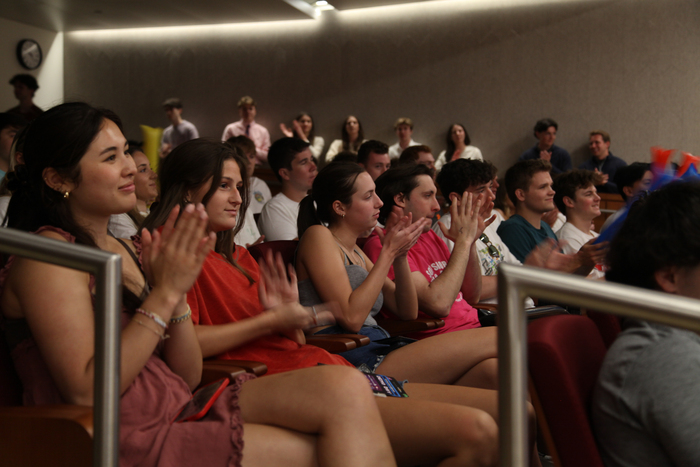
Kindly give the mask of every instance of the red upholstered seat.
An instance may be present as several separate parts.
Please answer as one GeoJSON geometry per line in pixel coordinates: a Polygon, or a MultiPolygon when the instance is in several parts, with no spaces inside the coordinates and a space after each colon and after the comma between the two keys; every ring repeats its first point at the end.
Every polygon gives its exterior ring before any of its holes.
{"type": "Polygon", "coordinates": [[[606,348],[610,347],[618,335],[621,331],[621,325],[620,318],[614,315],[607,313],[592,311],[587,311],[586,315],[595,323],[602,338],[606,348]]]}
{"type": "Polygon", "coordinates": [[[571,315],[559,315],[544,318],[531,322],[528,327],[528,358],[530,374],[550,432],[558,455],[563,467],[603,467],[602,463],[589,421],[591,394],[607,349],[593,321],[583,316],[571,315]]]}
{"type": "Polygon", "coordinates": [[[267,251],[271,251],[274,253],[278,252],[280,253],[285,264],[293,264],[294,255],[298,244],[298,240],[281,240],[275,241],[265,242],[255,245],[249,247],[248,250],[251,255],[259,264],[261,259],[267,254],[267,251]]]}

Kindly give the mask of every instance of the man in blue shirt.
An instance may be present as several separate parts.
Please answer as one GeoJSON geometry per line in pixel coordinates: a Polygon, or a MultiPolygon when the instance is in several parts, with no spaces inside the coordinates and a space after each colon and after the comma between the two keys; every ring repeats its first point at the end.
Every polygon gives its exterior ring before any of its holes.
{"type": "Polygon", "coordinates": [[[508,195],[515,207],[515,214],[499,226],[497,232],[513,254],[522,263],[533,248],[548,238],[556,242],[556,237],[550,226],[542,220],[542,215],[554,209],[554,196],[555,192],[552,188],[551,165],[548,161],[540,159],[520,161],[506,171],[505,182],[508,195]]]}
{"type": "MultiPolygon", "coordinates": [[[[520,161],[506,171],[505,182],[508,196],[515,206],[515,214],[499,226],[497,232],[510,251],[523,264],[528,254],[544,241],[556,242],[557,238],[549,225],[541,219],[543,214],[554,209],[554,198],[555,192],[552,187],[553,183],[550,173],[551,167],[549,162],[540,159],[520,161]]],[[[560,266],[549,268],[586,276],[596,264],[596,260],[605,245],[593,245],[592,240],[587,243],[574,255],[566,255],[566,260],[560,266]]]]}
{"type": "Polygon", "coordinates": [[[554,145],[558,128],[558,124],[552,119],[546,118],[538,121],[534,128],[534,135],[538,139],[538,143],[532,148],[524,152],[519,158],[520,161],[541,159],[547,161],[551,164],[551,173],[558,174],[572,169],[571,157],[567,151],[559,147],[554,145]]]}
{"type": "Polygon", "coordinates": [[[602,130],[595,130],[589,133],[589,150],[592,157],[578,167],[581,169],[590,170],[603,174],[603,184],[595,186],[598,192],[611,193],[618,193],[617,185],[613,181],[617,170],[628,165],[625,161],[613,155],[609,150],[611,142],[609,134],[602,130]]]}

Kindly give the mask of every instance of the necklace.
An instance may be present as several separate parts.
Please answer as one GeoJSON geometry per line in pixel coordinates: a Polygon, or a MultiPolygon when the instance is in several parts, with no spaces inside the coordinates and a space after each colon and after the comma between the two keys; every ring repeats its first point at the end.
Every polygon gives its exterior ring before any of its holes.
{"type": "Polygon", "coordinates": [[[352,251],[348,251],[346,247],[343,244],[341,240],[337,237],[333,231],[330,231],[333,236],[336,240],[336,242],[343,252],[350,258],[352,254],[354,254],[357,261],[357,264],[362,263],[360,262],[364,263],[364,259],[356,252],[354,248],[353,247],[352,251]]]}

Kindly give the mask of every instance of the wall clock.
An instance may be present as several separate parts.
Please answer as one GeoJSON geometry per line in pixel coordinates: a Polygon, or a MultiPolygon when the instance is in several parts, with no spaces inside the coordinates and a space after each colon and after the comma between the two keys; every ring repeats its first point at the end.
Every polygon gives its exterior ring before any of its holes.
{"type": "Polygon", "coordinates": [[[29,70],[33,70],[37,68],[41,65],[43,57],[42,51],[40,45],[35,40],[29,39],[24,39],[18,43],[16,52],[18,60],[23,67],[29,70]]]}

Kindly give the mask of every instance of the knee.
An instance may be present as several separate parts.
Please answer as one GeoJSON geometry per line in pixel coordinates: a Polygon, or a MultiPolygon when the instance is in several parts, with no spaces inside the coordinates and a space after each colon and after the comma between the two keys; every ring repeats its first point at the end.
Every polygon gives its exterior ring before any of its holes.
{"type": "Polygon", "coordinates": [[[488,414],[480,410],[474,410],[470,415],[470,423],[465,423],[461,425],[461,432],[460,434],[464,442],[460,445],[469,451],[467,457],[470,458],[470,465],[487,466],[492,466],[497,464],[498,458],[498,429],[495,420],[488,414]]]}
{"type": "Polygon", "coordinates": [[[365,375],[361,372],[353,368],[349,367],[333,365],[323,366],[324,378],[323,389],[326,395],[332,400],[357,401],[368,399],[373,400],[373,395],[368,381],[365,375]]]}

